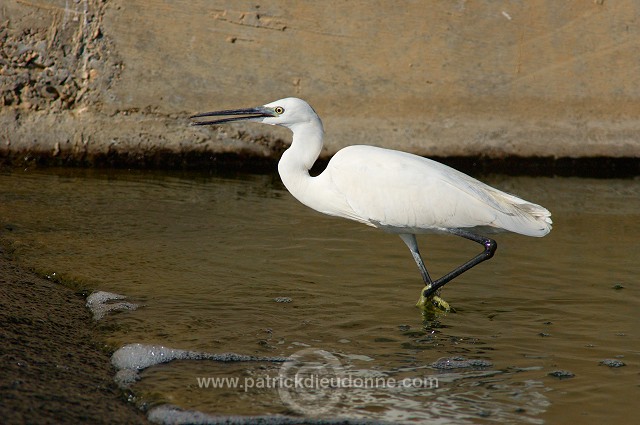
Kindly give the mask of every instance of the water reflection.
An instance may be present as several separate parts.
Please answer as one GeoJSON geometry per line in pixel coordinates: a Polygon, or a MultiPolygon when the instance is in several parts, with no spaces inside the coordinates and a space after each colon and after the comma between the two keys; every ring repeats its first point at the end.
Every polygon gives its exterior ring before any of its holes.
{"type": "MultiPolygon", "coordinates": [[[[11,244],[19,260],[44,272],[72,280],[78,287],[124,294],[141,309],[109,315],[99,325],[114,348],[131,343],[158,344],[192,351],[237,353],[261,356],[288,356],[311,347],[331,353],[352,376],[384,376],[396,379],[438,377],[437,389],[403,388],[348,389],[331,414],[398,421],[528,423],[613,420],[597,406],[626,419],[639,416],[627,401],[638,396],[638,314],[640,291],[635,283],[640,269],[635,258],[640,246],[640,180],[599,180],[560,178],[490,177],[487,182],[548,207],[554,215],[554,231],[543,239],[500,234],[497,256],[447,285],[443,294],[458,313],[427,317],[414,307],[422,284],[412,259],[400,239],[357,224],[322,216],[301,206],[283,190],[277,177],[261,175],[219,176],[200,174],[52,170],[45,172],[6,172],[0,175],[0,214],[3,240],[11,244]],[[432,365],[441,358],[488,361],[490,366],[442,370],[432,365]],[[599,363],[606,358],[622,359],[628,365],[615,370],[599,363]],[[559,369],[572,371],[576,377],[561,381],[548,374],[559,369]]],[[[279,366],[179,361],[145,370],[134,389],[143,402],[164,402],[213,414],[294,414],[274,389],[199,388],[196,377],[278,376],[279,366]]],[[[476,244],[448,236],[432,236],[419,239],[426,263],[437,276],[475,254],[476,244]]]]}

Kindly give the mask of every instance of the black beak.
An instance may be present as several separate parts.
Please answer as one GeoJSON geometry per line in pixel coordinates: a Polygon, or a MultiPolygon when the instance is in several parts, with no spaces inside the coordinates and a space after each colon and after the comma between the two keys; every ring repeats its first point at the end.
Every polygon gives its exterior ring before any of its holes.
{"type": "Polygon", "coordinates": [[[215,116],[215,117],[222,116],[229,116],[226,118],[203,121],[193,121],[192,125],[200,126],[224,123],[236,121],[247,120],[264,117],[273,117],[277,116],[274,111],[265,107],[261,106],[252,108],[232,110],[227,110],[197,114],[190,117],[192,119],[215,116]],[[240,116],[230,117],[233,115],[238,115],[240,116]]]}

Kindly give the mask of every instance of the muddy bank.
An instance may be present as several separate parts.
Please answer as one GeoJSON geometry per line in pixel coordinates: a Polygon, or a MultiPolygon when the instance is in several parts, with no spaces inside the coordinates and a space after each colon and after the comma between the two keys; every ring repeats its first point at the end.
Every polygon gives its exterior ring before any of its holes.
{"type": "Polygon", "coordinates": [[[258,105],[290,95],[307,99],[323,118],[327,135],[325,158],[346,145],[364,143],[400,149],[431,157],[487,158],[494,161],[516,158],[579,159],[640,157],[640,121],[636,113],[640,99],[640,66],[636,58],[640,43],[640,28],[635,21],[640,9],[636,1],[550,1],[516,4],[487,1],[397,5],[381,3],[372,8],[368,1],[318,3],[280,2],[276,3],[136,0],[92,0],[35,2],[15,0],[0,7],[0,158],[18,166],[34,161],[55,164],[174,167],[184,165],[277,158],[288,133],[261,126],[231,126],[198,130],[188,126],[188,116],[201,111],[258,105]]]}
{"type": "Polygon", "coordinates": [[[37,276],[31,272],[23,270],[0,249],[0,362],[2,369],[0,384],[0,415],[4,424],[37,423],[83,423],[102,424],[123,423],[140,424],[147,423],[144,414],[128,403],[113,381],[114,372],[111,366],[109,356],[94,333],[94,326],[90,313],[85,307],[84,298],[65,287],[37,276]]]}

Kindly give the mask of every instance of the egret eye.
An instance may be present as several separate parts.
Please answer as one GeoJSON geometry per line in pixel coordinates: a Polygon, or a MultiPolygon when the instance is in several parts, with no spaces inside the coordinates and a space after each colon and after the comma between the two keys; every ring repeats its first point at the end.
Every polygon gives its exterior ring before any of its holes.
{"type": "Polygon", "coordinates": [[[278,106],[274,108],[274,112],[279,115],[283,114],[284,112],[285,111],[283,107],[278,106]]]}

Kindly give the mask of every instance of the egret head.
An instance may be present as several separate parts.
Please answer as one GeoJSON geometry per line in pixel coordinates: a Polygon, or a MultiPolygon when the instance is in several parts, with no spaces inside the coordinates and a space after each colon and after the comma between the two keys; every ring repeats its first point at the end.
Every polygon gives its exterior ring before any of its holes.
{"type": "Polygon", "coordinates": [[[192,125],[207,125],[218,124],[237,121],[243,121],[258,122],[271,125],[279,125],[290,128],[297,124],[309,122],[319,119],[313,108],[304,101],[297,98],[284,98],[261,106],[243,109],[217,111],[194,115],[190,118],[217,117],[227,117],[213,120],[201,121],[194,121],[192,125]]]}

